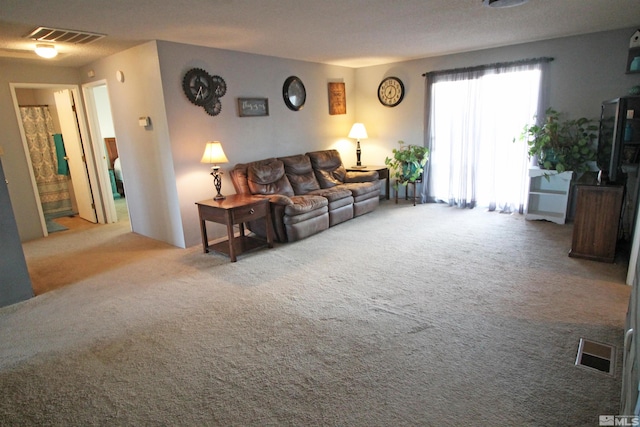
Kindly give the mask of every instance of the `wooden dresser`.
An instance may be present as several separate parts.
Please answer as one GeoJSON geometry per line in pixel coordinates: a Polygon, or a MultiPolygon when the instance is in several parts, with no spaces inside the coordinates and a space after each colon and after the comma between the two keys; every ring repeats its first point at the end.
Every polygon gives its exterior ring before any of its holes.
{"type": "Polygon", "coordinates": [[[568,256],[608,262],[613,262],[615,258],[623,196],[623,186],[613,185],[577,185],[577,200],[572,241],[572,247],[568,256]]]}

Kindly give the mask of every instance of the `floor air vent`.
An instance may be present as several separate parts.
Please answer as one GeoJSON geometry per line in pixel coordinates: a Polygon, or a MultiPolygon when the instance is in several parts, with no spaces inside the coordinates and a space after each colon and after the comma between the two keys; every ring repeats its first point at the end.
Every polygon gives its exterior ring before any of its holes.
{"type": "Polygon", "coordinates": [[[599,343],[581,338],[579,344],[578,351],[575,363],[576,366],[582,366],[612,375],[614,374],[615,356],[616,351],[615,347],[610,345],[599,343]]]}

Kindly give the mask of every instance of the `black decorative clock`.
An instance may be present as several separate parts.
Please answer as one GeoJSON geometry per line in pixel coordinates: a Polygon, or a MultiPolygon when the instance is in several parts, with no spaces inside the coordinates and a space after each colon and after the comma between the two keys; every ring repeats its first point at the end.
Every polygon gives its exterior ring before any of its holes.
{"type": "Polygon", "coordinates": [[[218,115],[221,111],[221,103],[219,98],[225,95],[227,90],[226,83],[222,77],[216,75],[212,76],[204,70],[199,68],[193,68],[185,73],[182,84],[185,94],[190,101],[197,106],[201,106],[205,109],[206,113],[212,116],[218,115]]]}
{"type": "Polygon", "coordinates": [[[208,103],[214,96],[214,82],[212,78],[204,69],[195,68],[190,70],[184,75],[183,82],[183,89],[188,99],[195,105],[202,106],[208,103]]]}
{"type": "Polygon", "coordinates": [[[215,75],[211,77],[213,84],[213,89],[214,95],[216,98],[220,98],[226,94],[227,88],[226,83],[222,77],[215,75]]]}
{"type": "Polygon", "coordinates": [[[218,98],[214,97],[206,104],[203,107],[207,113],[208,114],[212,116],[216,116],[217,115],[221,112],[221,108],[222,108],[220,100],[218,98]]]}
{"type": "Polygon", "coordinates": [[[402,82],[399,78],[395,77],[388,77],[383,79],[378,88],[378,97],[380,102],[384,105],[390,107],[394,107],[398,105],[403,99],[404,95],[404,86],[402,82]]]}
{"type": "Polygon", "coordinates": [[[297,111],[302,109],[306,101],[306,91],[305,87],[300,78],[293,76],[289,76],[285,81],[283,87],[283,98],[285,103],[290,110],[297,111]]]}

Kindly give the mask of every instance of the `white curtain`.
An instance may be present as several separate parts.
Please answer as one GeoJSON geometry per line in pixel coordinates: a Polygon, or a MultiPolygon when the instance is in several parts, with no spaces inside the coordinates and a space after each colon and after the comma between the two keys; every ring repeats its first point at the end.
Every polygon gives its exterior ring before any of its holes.
{"type": "Polygon", "coordinates": [[[472,208],[478,206],[503,212],[525,212],[527,199],[529,162],[526,143],[516,140],[526,123],[531,123],[545,107],[542,94],[544,70],[549,59],[503,64],[497,64],[470,69],[452,70],[427,74],[425,139],[430,149],[427,185],[423,187],[423,200],[445,202],[453,206],[472,208]]]}

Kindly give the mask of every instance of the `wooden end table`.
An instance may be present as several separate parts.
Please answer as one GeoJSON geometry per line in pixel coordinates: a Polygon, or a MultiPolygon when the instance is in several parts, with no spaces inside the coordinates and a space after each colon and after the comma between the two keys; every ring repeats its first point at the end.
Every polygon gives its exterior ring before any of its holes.
{"type": "Polygon", "coordinates": [[[232,263],[236,262],[238,254],[260,247],[267,246],[273,249],[273,227],[270,208],[268,199],[254,196],[237,194],[229,196],[222,200],[216,200],[210,199],[197,202],[202,237],[203,251],[207,254],[210,249],[228,255],[232,263]],[[213,222],[226,225],[228,238],[227,240],[209,246],[205,221],[213,222]],[[244,235],[244,223],[256,219],[264,218],[267,234],[266,241],[249,236],[244,235]],[[239,224],[240,232],[239,238],[234,235],[234,224],[239,224]]]}
{"type": "Polygon", "coordinates": [[[385,196],[381,196],[380,198],[386,198],[388,201],[390,197],[390,181],[389,170],[387,166],[364,166],[360,167],[355,166],[345,169],[348,171],[355,172],[370,171],[374,171],[378,172],[379,179],[386,179],[385,188],[385,196]]]}

